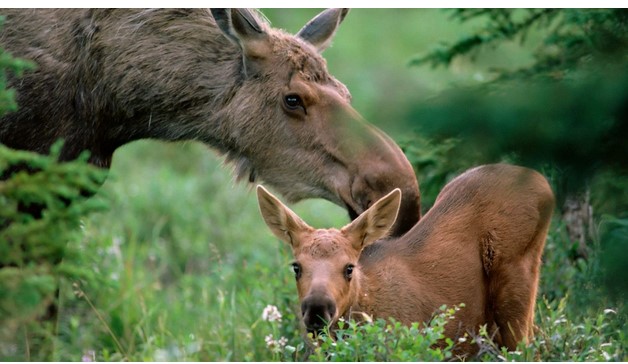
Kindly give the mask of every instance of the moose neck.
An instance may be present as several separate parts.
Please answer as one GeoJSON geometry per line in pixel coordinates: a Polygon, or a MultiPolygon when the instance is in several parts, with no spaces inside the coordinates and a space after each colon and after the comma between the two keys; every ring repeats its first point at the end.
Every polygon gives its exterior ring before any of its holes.
{"type": "Polygon", "coordinates": [[[359,262],[360,274],[358,278],[356,298],[350,310],[351,314],[344,315],[361,321],[364,317],[359,312],[364,313],[374,318],[383,318],[394,317],[398,320],[407,324],[416,321],[425,321],[429,320],[436,297],[430,288],[424,289],[425,285],[429,285],[429,281],[425,281],[418,273],[423,266],[433,266],[422,255],[427,247],[422,241],[420,232],[415,231],[414,237],[419,239],[411,245],[412,237],[406,236],[399,238],[382,239],[363,250],[359,262]],[[425,313],[424,317],[417,317],[421,312],[425,313]],[[405,306],[411,304],[411,308],[405,306]]]}
{"type": "MultiPolygon", "coordinates": [[[[232,150],[233,146],[229,145],[233,132],[231,126],[233,122],[229,116],[230,101],[243,83],[243,68],[241,52],[220,34],[206,34],[206,41],[220,44],[213,49],[206,50],[207,54],[195,57],[194,49],[188,49],[183,52],[175,47],[163,47],[153,50],[151,43],[141,49],[142,57],[136,61],[144,72],[127,73],[111,92],[115,103],[114,109],[120,110],[109,129],[109,135],[123,144],[132,140],[148,138],[172,141],[197,139],[222,151],[232,150]],[[175,66],[151,67],[155,59],[166,59],[175,66]],[[116,129],[116,124],[122,127],[116,129]]],[[[103,74],[107,74],[108,70],[104,65],[103,74]]],[[[197,40],[200,48],[202,39],[197,40]]]]}
{"type": "MultiPolygon", "coordinates": [[[[50,80],[69,87],[59,88],[56,84],[44,85],[21,92],[22,97],[40,98],[54,87],[59,93],[39,116],[42,124],[55,122],[64,123],[63,134],[51,133],[37,137],[50,139],[41,142],[43,149],[60,137],[66,140],[61,158],[72,159],[88,148],[92,153],[91,162],[108,168],[113,152],[120,146],[138,139],[154,139],[170,141],[187,140],[199,140],[224,153],[234,150],[232,121],[227,110],[233,97],[244,82],[242,54],[235,44],[229,41],[214,24],[208,22],[211,16],[206,9],[171,9],[143,10],[89,9],[82,15],[87,21],[52,28],[59,43],[71,44],[65,53],[59,53],[53,48],[39,50],[46,53],[46,57],[28,53],[17,56],[34,59],[42,72],[58,75],[50,80]],[[59,67],[59,63],[73,65],[72,73],[59,67]],[[70,110],[74,110],[76,117],[69,115],[70,110]],[[74,38],[68,39],[68,34],[74,34],[74,38]],[[73,32],[66,28],[73,26],[73,32]]],[[[27,73],[24,82],[37,75],[27,73]]],[[[68,16],[75,16],[75,10],[68,10],[68,16]]],[[[15,147],[22,147],[17,140],[23,137],[17,136],[15,147]]]]}
{"type": "Polygon", "coordinates": [[[355,287],[354,299],[349,309],[349,311],[342,315],[345,319],[352,318],[359,321],[362,321],[367,318],[362,314],[365,314],[372,318],[379,313],[379,305],[377,301],[381,299],[381,287],[380,278],[372,274],[376,272],[368,267],[360,266],[360,273],[356,278],[354,283],[355,287]]]}

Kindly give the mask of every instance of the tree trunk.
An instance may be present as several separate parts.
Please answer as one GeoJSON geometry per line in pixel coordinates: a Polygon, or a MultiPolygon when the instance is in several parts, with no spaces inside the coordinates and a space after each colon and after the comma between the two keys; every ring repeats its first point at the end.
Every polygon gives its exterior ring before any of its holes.
{"type": "Polygon", "coordinates": [[[578,244],[576,251],[576,258],[580,257],[587,260],[590,249],[586,243],[592,239],[593,233],[592,208],[590,201],[590,190],[587,188],[584,192],[571,194],[566,197],[562,210],[562,218],[565,224],[570,241],[578,244]]]}

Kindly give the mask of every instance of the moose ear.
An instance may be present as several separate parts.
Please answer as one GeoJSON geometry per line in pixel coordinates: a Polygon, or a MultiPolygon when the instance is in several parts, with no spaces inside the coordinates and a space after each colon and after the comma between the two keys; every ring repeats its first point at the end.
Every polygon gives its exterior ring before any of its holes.
{"type": "Polygon", "coordinates": [[[268,48],[267,42],[268,38],[266,30],[267,24],[260,19],[256,12],[248,9],[210,9],[218,27],[226,37],[242,49],[245,63],[245,71],[252,67],[252,63],[257,59],[263,58],[268,48]]]}
{"type": "Polygon", "coordinates": [[[325,10],[308,22],[297,34],[297,36],[310,43],[321,53],[329,46],[338,26],[344,19],[349,10],[350,9],[343,9],[336,8],[325,10]]]}
{"type": "Polygon", "coordinates": [[[262,186],[258,184],[257,189],[258,200],[261,213],[264,220],[267,225],[276,237],[291,245],[295,250],[298,246],[299,242],[299,236],[304,232],[311,231],[314,229],[308,225],[291,210],[262,186]]]}
{"type": "Polygon", "coordinates": [[[396,219],[399,209],[401,198],[401,190],[397,188],[379,200],[349,224],[341,229],[341,232],[348,236],[354,248],[359,251],[382,237],[386,236],[396,219]]]}

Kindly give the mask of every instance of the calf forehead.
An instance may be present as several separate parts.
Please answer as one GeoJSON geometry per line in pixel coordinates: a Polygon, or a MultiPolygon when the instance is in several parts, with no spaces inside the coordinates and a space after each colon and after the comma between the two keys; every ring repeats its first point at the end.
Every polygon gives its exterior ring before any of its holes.
{"type": "Polygon", "coordinates": [[[299,252],[299,255],[308,257],[314,259],[325,259],[351,253],[351,245],[347,238],[337,229],[320,229],[314,231],[303,244],[299,252]]]}

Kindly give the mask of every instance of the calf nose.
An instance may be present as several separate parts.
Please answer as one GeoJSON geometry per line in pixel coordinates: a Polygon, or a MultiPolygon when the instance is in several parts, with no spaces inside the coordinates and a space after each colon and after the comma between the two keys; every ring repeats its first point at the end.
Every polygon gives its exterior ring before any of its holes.
{"type": "Polygon", "coordinates": [[[336,311],[336,304],[327,296],[320,296],[310,296],[303,300],[301,307],[303,320],[308,332],[317,333],[323,330],[326,324],[328,324],[335,315],[336,311]]]}

